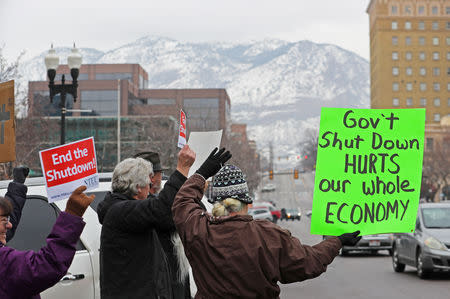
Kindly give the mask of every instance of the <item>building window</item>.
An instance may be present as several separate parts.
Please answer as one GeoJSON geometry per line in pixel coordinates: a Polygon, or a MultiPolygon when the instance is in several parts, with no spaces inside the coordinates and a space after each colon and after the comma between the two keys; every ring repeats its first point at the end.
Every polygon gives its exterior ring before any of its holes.
{"type": "Polygon", "coordinates": [[[446,44],[449,45],[450,45],[450,37],[446,37],[446,44]]]}
{"type": "Polygon", "coordinates": [[[440,114],[436,113],[434,115],[434,121],[439,122],[440,120],[440,114]]]}
{"type": "Polygon", "coordinates": [[[411,28],[411,22],[410,21],[406,21],[405,24],[405,28],[406,30],[410,30],[411,28]]]}
{"type": "Polygon", "coordinates": [[[450,91],[450,82],[448,82],[447,85],[447,91],[450,91]]]}
{"type": "Polygon", "coordinates": [[[433,21],[432,24],[432,30],[438,30],[439,29],[439,25],[437,21],[433,21]]]}
{"type": "Polygon", "coordinates": [[[219,98],[185,98],[183,101],[183,109],[186,113],[190,120],[187,123],[188,127],[188,131],[197,130],[215,130],[219,129],[220,124],[219,113],[219,98]]]}
{"type": "Polygon", "coordinates": [[[411,15],[411,6],[409,5],[405,5],[405,14],[407,15],[411,15]]]}
{"type": "Polygon", "coordinates": [[[449,15],[450,15],[450,6],[447,6],[446,9],[446,14],[449,15]]]}
{"type": "Polygon", "coordinates": [[[419,37],[419,45],[423,45],[421,46],[425,45],[425,37],[419,37]]]}
{"type": "Polygon", "coordinates": [[[392,69],[392,73],[394,76],[398,76],[399,74],[399,68],[397,67],[393,67],[392,69]]]}
{"type": "Polygon", "coordinates": [[[447,105],[449,108],[450,106],[450,98],[448,98],[447,105]]]}
{"type": "Polygon", "coordinates": [[[425,12],[425,7],[422,5],[418,7],[418,13],[419,15],[423,15],[425,12]]]}
{"type": "Polygon", "coordinates": [[[391,25],[391,29],[393,30],[397,30],[398,29],[398,25],[397,21],[392,21],[391,25]]]}
{"type": "Polygon", "coordinates": [[[449,30],[450,30],[450,21],[446,22],[446,29],[449,30]]]}
{"type": "Polygon", "coordinates": [[[424,30],[425,28],[425,23],[422,21],[421,20],[418,24],[418,29],[420,30],[424,30]]]}
{"type": "Polygon", "coordinates": [[[399,99],[397,98],[393,98],[393,103],[392,101],[393,105],[394,106],[399,106],[399,99]]]}
{"type": "Polygon", "coordinates": [[[450,60],[450,52],[447,52],[447,56],[446,54],[447,60],[450,60]]]}
{"type": "Polygon", "coordinates": [[[434,104],[434,106],[439,107],[440,105],[440,99],[439,98],[435,98],[433,102],[434,104]]]}
{"type": "Polygon", "coordinates": [[[407,82],[406,85],[406,90],[408,91],[412,91],[412,83],[411,82],[407,82]]]}
{"type": "Polygon", "coordinates": [[[426,55],[425,52],[420,52],[419,54],[419,58],[422,62],[423,61],[426,59],[426,55]]]}
{"type": "Polygon", "coordinates": [[[450,76],[450,67],[448,67],[447,70],[447,76],[450,76]]]}
{"type": "Polygon", "coordinates": [[[405,71],[407,76],[411,76],[412,74],[412,68],[411,67],[407,67],[405,71]]]}
{"type": "Polygon", "coordinates": [[[407,98],[406,101],[406,105],[408,106],[412,106],[413,105],[413,101],[412,98],[407,98]]]}
{"type": "Polygon", "coordinates": [[[396,5],[392,5],[394,6],[391,6],[391,13],[392,15],[396,15],[398,12],[398,7],[396,5]]]}
{"type": "Polygon", "coordinates": [[[433,60],[439,60],[439,52],[433,52],[433,60]]]}
{"type": "Polygon", "coordinates": [[[393,36],[392,39],[392,45],[396,46],[397,44],[398,46],[398,37],[397,36],[393,36]]]}
{"type": "Polygon", "coordinates": [[[117,115],[117,106],[118,94],[117,90],[85,90],[81,92],[81,109],[92,110],[92,112],[89,112],[89,115],[117,115]]]}
{"type": "Polygon", "coordinates": [[[435,46],[439,45],[439,38],[437,37],[433,37],[432,40],[432,44],[435,46]]]}
{"type": "Polygon", "coordinates": [[[420,90],[422,91],[426,91],[426,83],[425,82],[421,82],[420,85],[420,90]]]}
{"type": "Polygon", "coordinates": [[[423,108],[424,107],[426,106],[426,98],[421,98],[420,100],[420,104],[423,108]]]}
{"type": "Polygon", "coordinates": [[[405,39],[405,45],[409,46],[410,44],[411,46],[411,37],[407,36],[405,39]]]}
{"type": "Polygon", "coordinates": [[[406,60],[408,60],[408,61],[412,59],[412,52],[406,52],[405,55],[406,60]]]}
{"type": "Polygon", "coordinates": [[[433,150],[433,138],[426,138],[426,149],[429,150],[433,150]]]}
{"type": "Polygon", "coordinates": [[[398,91],[399,89],[399,84],[396,82],[394,82],[392,86],[392,90],[394,91],[398,91]]]}
{"type": "Polygon", "coordinates": [[[438,13],[438,7],[436,6],[432,6],[432,13],[433,15],[437,15],[438,13]]]}
{"type": "Polygon", "coordinates": [[[434,67],[433,70],[433,76],[439,76],[440,74],[440,68],[438,67],[434,67]]]}
{"type": "Polygon", "coordinates": [[[392,60],[398,60],[398,52],[392,52],[392,60]]]}
{"type": "Polygon", "coordinates": [[[426,68],[424,67],[420,67],[419,72],[421,76],[425,76],[426,74],[426,68]]]}
{"type": "Polygon", "coordinates": [[[434,82],[433,85],[433,90],[436,91],[440,91],[440,83],[436,82],[434,82]]]}
{"type": "Polygon", "coordinates": [[[132,73],[96,73],[95,75],[95,79],[98,80],[117,80],[128,79],[130,82],[132,79],[132,73]]]}

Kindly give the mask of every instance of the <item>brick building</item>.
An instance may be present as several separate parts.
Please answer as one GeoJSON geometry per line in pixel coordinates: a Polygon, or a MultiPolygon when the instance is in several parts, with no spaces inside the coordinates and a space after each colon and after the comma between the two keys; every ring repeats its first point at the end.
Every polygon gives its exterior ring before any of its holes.
{"type": "MultiPolygon", "coordinates": [[[[118,110],[118,99],[120,99],[120,116],[155,115],[164,115],[179,118],[180,108],[186,113],[188,119],[187,126],[187,131],[206,131],[223,129],[225,138],[230,131],[230,99],[225,89],[147,89],[148,74],[139,64],[87,64],[80,67],[78,97],[76,103],[68,94],[66,108],[73,109],[93,110],[90,113],[80,112],[67,113],[67,116],[97,116],[106,117],[117,116],[118,110]]],[[[60,116],[59,104],[60,100],[58,95],[50,104],[48,85],[47,81],[29,82],[29,99],[30,103],[29,114],[35,116],[60,116]]],[[[67,65],[59,65],[55,82],[61,79],[62,74],[65,74],[66,82],[71,80],[70,72],[67,65]]]]}

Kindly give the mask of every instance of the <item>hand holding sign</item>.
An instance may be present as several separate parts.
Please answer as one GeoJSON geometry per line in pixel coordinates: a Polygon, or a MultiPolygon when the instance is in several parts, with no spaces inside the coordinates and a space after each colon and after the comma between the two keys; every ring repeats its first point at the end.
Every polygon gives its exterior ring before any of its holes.
{"type": "Polygon", "coordinates": [[[223,148],[218,151],[218,148],[215,148],[210,154],[206,160],[200,167],[196,172],[202,176],[207,180],[208,178],[213,176],[221,169],[225,162],[227,162],[232,156],[230,152],[229,151],[225,151],[225,148],[223,148]]]}
{"type": "Polygon", "coordinates": [[[185,176],[187,177],[190,169],[193,164],[195,160],[196,156],[195,152],[191,149],[190,149],[189,145],[185,145],[180,151],[178,154],[177,170],[185,176]]]}
{"type": "Polygon", "coordinates": [[[362,237],[362,236],[357,237],[360,233],[360,231],[355,231],[357,232],[350,233],[346,233],[339,236],[338,237],[341,242],[342,246],[355,246],[359,241],[362,237]]]}
{"type": "Polygon", "coordinates": [[[84,214],[87,208],[94,199],[95,195],[91,194],[93,195],[88,196],[84,193],[83,192],[88,188],[85,186],[80,186],[74,191],[72,193],[66,205],[66,207],[65,212],[76,216],[82,217],[84,214]]]}

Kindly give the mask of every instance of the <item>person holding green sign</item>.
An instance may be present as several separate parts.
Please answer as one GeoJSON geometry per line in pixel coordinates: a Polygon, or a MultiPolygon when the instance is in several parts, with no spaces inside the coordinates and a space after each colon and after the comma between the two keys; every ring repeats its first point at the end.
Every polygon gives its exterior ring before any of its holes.
{"type": "Polygon", "coordinates": [[[359,232],[347,233],[337,237],[333,237],[313,246],[304,245],[288,231],[266,220],[255,220],[247,214],[248,204],[252,202],[244,175],[240,169],[233,165],[222,165],[231,158],[231,154],[223,148],[219,152],[216,148],[196,172],[186,181],[177,194],[172,207],[173,216],[187,256],[193,270],[193,274],[198,290],[195,298],[279,298],[280,289],[277,283],[291,283],[313,278],[326,271],[327,267],[338,254],[342,245],[355,245],[361,237],[357,237],[359,232]],[[205,181],[213,175],[213,197],[217,202],[212,215],[204,211],[200,204],[204,191],[205,181]]]}

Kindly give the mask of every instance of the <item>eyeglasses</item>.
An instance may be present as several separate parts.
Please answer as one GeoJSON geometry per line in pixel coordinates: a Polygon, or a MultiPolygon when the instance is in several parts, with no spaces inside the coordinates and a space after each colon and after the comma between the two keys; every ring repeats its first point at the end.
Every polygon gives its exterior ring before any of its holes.
{"type": "Polygon", "coordinates": [[[9,216],[1,216],[3,217],[0,221],[2,223],[6,226],[10,221],[11,217],[9,216]]]}

